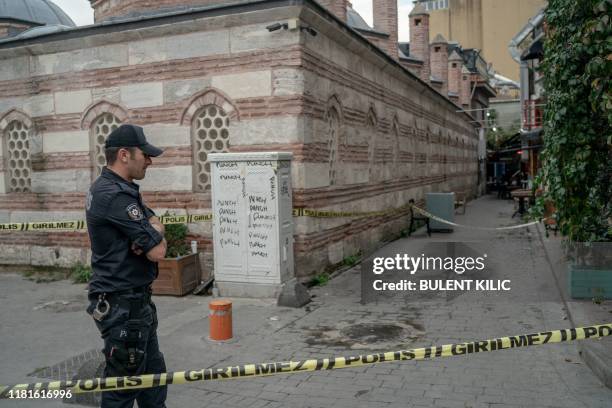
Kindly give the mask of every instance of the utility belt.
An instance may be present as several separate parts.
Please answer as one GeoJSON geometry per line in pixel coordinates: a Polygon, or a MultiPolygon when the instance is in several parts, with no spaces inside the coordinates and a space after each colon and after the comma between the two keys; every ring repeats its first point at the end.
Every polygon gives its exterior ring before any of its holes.
{"type": "Polygon", "coordinates": [[[103,320],[110,311],[112,304],[129,310],[130,319],[138,319],[143,308],[151,303],[152,289],[150,285],[115,292],[107,292],[91,295],[90,298],[97,299],[98,301],[92,315],[94,319],[99,321],[103,320]]]}
{"type": "Polygon", "coordinates": [[[93,294],[89,296],[93,303],[97,298],[97,302],[91,316],[98,322],[99,328],[109,326],[104,331],[109,330],[105,342],[105,355],[107,363],[107,367],[111,367],[111,374],[119,376],[128,376],[142,373],[146,356],[146,341],[151,325],[149,320],[153,317],[155,324],[157,322],[155,312],[152,317],[148,314],[150,310],[148,306],[151,305],[151,286],[147,286],[121,291],[93,294]],[[121,311],[129,310],[129,319],[115,323],[116,314],[111,313],[115,308],[121,311]],[[106,323],[107,318],[112,320],[106,323]]]}

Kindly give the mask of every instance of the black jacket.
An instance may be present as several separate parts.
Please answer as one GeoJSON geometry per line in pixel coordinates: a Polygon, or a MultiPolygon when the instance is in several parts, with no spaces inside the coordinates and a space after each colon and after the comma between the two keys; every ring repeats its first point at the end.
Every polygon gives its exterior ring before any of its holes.
{"type": "Polygon", "coordinates": [[[149,285],[157,277],[157,264],[149,260],[145,254],[163,240],[162,235],[153,228],[148,220],[155,213],[143,204],[138,185],[124,179],[112,171],[105,167],[100,176],[91,186],[86,201],[86,217],[92,252],[91,262],[93,274],[89,286],[90,295],[105,292],[110,293],[149,285]],[[142,250],[142,255],[137,255],[132,249],[133,243],[142,250]]]}

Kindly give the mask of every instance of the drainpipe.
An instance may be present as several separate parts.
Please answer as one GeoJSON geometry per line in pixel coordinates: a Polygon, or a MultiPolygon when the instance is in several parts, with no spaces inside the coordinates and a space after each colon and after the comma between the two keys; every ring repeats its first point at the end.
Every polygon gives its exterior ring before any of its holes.
{"type": "Polygon", "coordinates": [[[521,64],[520,55],[521,57],[521,52],[518,47],[519,44],[541,23],[544,18],[544,9],[541,9],[536,16],[530,18],[528,23],[524,26],[518,34],[512,38],[508,46],[509,51],[512,57],[517,63],[521,64]]]}

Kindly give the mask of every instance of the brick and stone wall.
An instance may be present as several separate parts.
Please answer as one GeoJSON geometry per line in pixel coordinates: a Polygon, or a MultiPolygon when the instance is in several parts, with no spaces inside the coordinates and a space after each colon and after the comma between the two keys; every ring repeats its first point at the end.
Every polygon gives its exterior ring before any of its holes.
{"type": "MultiPolygon", "coordinates": [[[[467,114],[456,114],[457,107],[432,89],[424,85],[396,65],[381,72],[382,58],[342,41],[343,37],[333,33],[304,38],[304,88],[316,106],[309,112],[303,147],[313,151],[313,155],[304,159],[294,187],[294,205],[335,210],[362,211],[382,210],[403,205],[411,198],[422,200],[426,191],[445,191],[474,190],[476,183],[476,161],[477,138],[467,114]],[[330,163],[330,157],[337,157],[337,165],[330,163]]],[[[359,251],[368,252],[379,242],[405,227],[406,213],[372,218],[332,219],[296,218],[296,271],[304,277],[359,251]]],[[[316,26],[318,18],[307,21],[316,26]]]]}
{"type": "MultiPolygon", "coordinates": [[[[199,113],[213,105],[227,117],[230,151],[289,151],[294,154],[293,172],[294,207],[369,211],[401,206],[411,198],[421,200],[425,192],[475,187],[476,138],[467,116],[455,113],[457,107],[396,65],[380,70],[389,61],[358,37],[309,5],[302,7],[280,7],[237,16],[208,18],[204,15],[188,22],[137,29],[133,27],[99,36],[95,33],[67,41],[48,41],[0,50],[0,133],[5,140],[15,121],[22,123],[28,139],[30,188],[23,192],[11,191],[12,153],[2,142],[0,176],[0,222],[14,222],[83,219],[85,194],[96,173],[100,132],[113,123],[133,123],[143,126],[151,142],[164,148],[166,154],[156,159],[141,184],[145,202],[159,213],[210,213],[211,192],[199,189],[197,173],[207,163],[198,152],[195,123],[199,113]],[[299,18],[320,33],[315,37],[298,30],[266,31],[266,25],[287,18],[299,18]]],[[[360,250],[366,252],[406,222],[406,213],[363,219],[331,219],[295,218],[296,273],[302,280],[360,250]]],[[[0,233],[0,262],[70,265],[78,261],[88,262],[88,234],[81,232],[0,233]]],[[[198,239],[205,267],[212,268],[212,235],[210,223],[190,224],[190,239],[198,239]]]]}

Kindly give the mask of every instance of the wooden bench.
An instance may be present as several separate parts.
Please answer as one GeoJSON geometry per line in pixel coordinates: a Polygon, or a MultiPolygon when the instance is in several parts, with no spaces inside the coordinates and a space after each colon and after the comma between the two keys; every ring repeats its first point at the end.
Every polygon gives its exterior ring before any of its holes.
{"type": "Polygon", "coordinates": [[[427,232],[428,236],[431,236],[430,221],[429,217],[427,217],[421,214],[415,215],[415,213],[414,209],[411,205],[415,205],[415,201],[413,199],[409,199],[409,204],[411,204],[410,209],[410,217],[411,215],[410,222],[409,231],[408,235],[410,236],[412,234],[413,230],[414,222],[417,221],[424,221],[426,225],[427,229],[427,232]]]}

